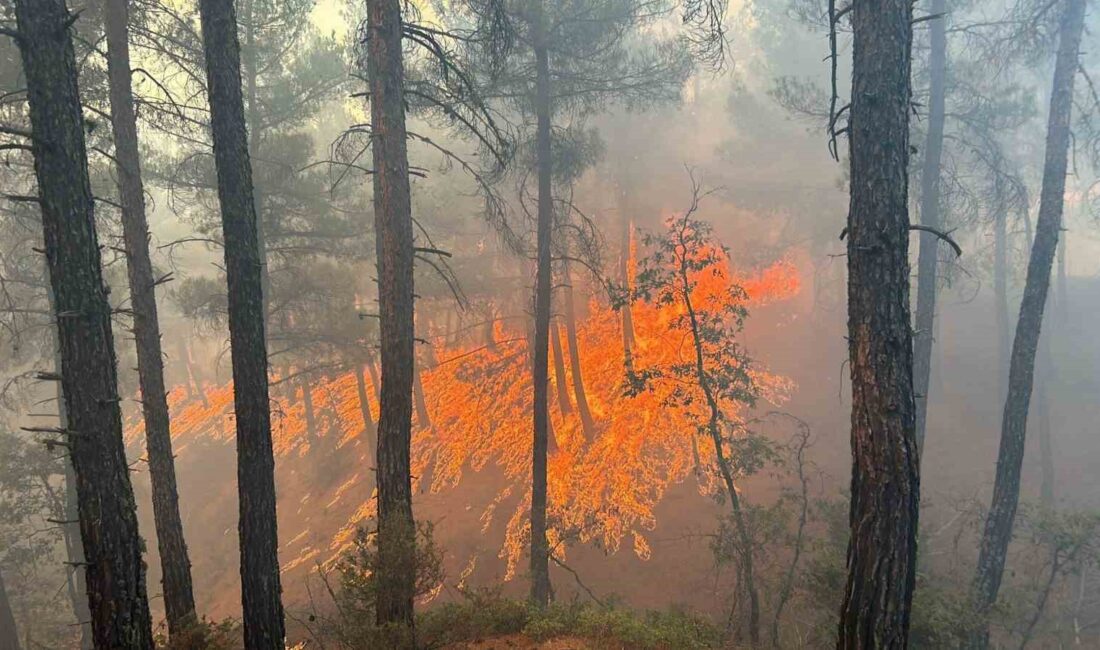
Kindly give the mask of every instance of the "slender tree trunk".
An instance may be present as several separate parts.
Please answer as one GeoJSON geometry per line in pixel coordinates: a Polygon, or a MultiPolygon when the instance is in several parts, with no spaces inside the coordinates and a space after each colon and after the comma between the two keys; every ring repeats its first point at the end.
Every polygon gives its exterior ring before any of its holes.
{"type": "Polygon", "coordinates": [[[370,356],[367,361],[366,366],[370,376],[372,388],[374,395],[375,401],[380,403],[381,395],[380,391],[381,387],[381,383],[378,374],[378,370],[373,356],[370,356]]]}
{"type": "MultiPolygon", "coordinates": [[[[993,497],[983,535],[973,587],[974,604],[978,614],[984,617],[996,600],[1002,578],[1019,497],[1021,467],[1024,454],[1027,420],[1041,326],[1062,219],[1068,158],[1073,91],[1085,14],[1085,0],[1067,0],[1061,20],[1048,123],[1045,161],[1039,212],[1013,346],[993,497]]],[[[988,627],[984,625],[970,640],[970,647],[986,648],[989,641],[988,627]]]]}
{"type": "Polygon", "coordinates": [[[533,349],[533,434],[530,571],[531,575],[530,601],[537,607],[546,607],[552,598],[549,571],[549,545],[547,537],[547,463],[549,439],[548,396],[548,353],[551,312],[551,244],[553,213],[551,177],[552,161],[551,138],[551,83],[548,53],[540,26],[535,39],[537,138],[536,146],[538,186],[537,225],[537,255],[533,349]]]}
{"type": "Polygon", "coordinates": [[[179,338],[180,354],[181,358],[184,362],[187,375],[187,380],[189,388],[189,392],[193,390],[192,395],[197,395],[205,408],[209,408],[209,403],[202,382],[194,369],[194,360],[192,355],[191,348],[186,342],[183,337],[179,338]]]}
{"type": "Polygon", "coordinates": [[[375,444],[374,438],[376,431],[370,408],[369,398],[366,386],[365,369],[365,364],[361,364],[356,368],[355,373],[356,378],[358,399],[364,428],[367,438],[368,447],[373,448],[375,444]]]}
{"type": "Polygon", "coordinates": [[[431,427],[431,422],[429,413],[427,407],[425,393],[423,386],[421,374],[418,362],[413,362],[417,364],[414,368],[414,397],[418,429],[426,429],[431,427]]]}
{"type": "Polygon", "coordinates": [[[998,342],[998,399],[1004,399],[1007,389],[1007,380],[1011,342],[1009,312],[1007,292],[1008,268],[1007,215],[1002,208],[995,216],[994,229],[994,292],[998,342]]]}
{"type": "Polygon", "coordinates": [[[852,7],[853,49],[853,78],[850,113],[851,198],[848,220],[848,330],[852,392],[851,441],[853,458],[847,583],[840,615],[838,648],[902,648],[907,647],[911,602],[915,579],[919,493],[919,454],[915,431],[912,336],[909,303],[909,256],[908,179],[912,2],[908,0],[884,0],[880,2],[857,2],[852,7]]]}
{"type": "Polygon", "coordinates": [[[378,550],[379,554],[377,623],[412,626],[416,571],[414,554],[415,528],[413,516],[410,460],[413,380],[415,363],[414,328],[413,241],[403,87],[404,71],[402,56],[402,21],[400,0],[367,0],[367,60],[372,131],[374,202],[381,338],[381,392],[377,455],[378,505],[378,550]]]}
{"type": "Polygon", "coordinates": [[[1053,508],[1055,504],[1055,473],[1053,457],[1053,444],[1050,415],[1050,397],[1047,384],[1052,378],[1050,352],[1050,334],[1046,337],[1042,337],[1037,358],[1037,385],[1035,389],[1035,400],[1037,408],[1037,420],[1040,449],[1041,482],[1040,487],[1040,504],[1047,508],[1053,508]]]}
{"type": "Polygon", "coordinates": [[[104,13],[108,58],[108,71],[116,169],[126,252],[142,408],[145,426],[155,528],[162,571],[163,596],[169,633],[176,636],[196,622],[190,563],[180,512],[162,355],[160,327],[155,295],[155,280],[149,252],[149,232],[146,218],[132,89],[128,34],[129,11],[128,0],[107,0],[104,13]]]}
{"type": "Polygon", "coordinates": [[[84,552],[88,562],[88,593],[95,646],[105,648],[151,648],[153,643],[136,509],[124,447],[109,303],[101,272],[101,263],[88,170],[74,50],[69,29],[74,19],[63,0],[18,0],[14,5],[33,133],[32,145],[42,216],[45,247],[60,342],[61,378],[68,423],[62,436],[74,468],[84,552]]]}
{"type": "MultiPolygon", "coordinates": [[[[928,132],[925,143],[920,192],[920,208],[922,225],[938,229],[942,226],[940,181],[945,119],[946,37],[946,0],[932,0],[929,12],[942,16],[929,22],[930,35],[928,132]]],[[[916,401],[916,437],[919,452],[923,452],[934,342],[939,238],[932,233],[922,232],[918,257],[917,298],[914,332],[913,385],[916,401]]]]}
{"type": "MultiPolygon", "coordinates": [[[[691,299],[691,284],[688,274],[688,260],[682,257],[679,261],[680,291],[691,327],[696,379],[703,392],[709,410],[708,427],[716,458],[730,504],[732,517],[738,537],[741,565],[740,575],[742,586],[749,598],[749,635],[752,647],[760,644],[760,608],[758,591],[755,582],[754,555],[753,542],[733,476],[733,472],[726,457],[720,427],[721,411],[704,364],[703,343],[701,338],[699,321],[691,299]]],[[[687,249],[681,245],[681,250],[687,249]]]]}
{"type": "Polygon", "coordinates": [[[594,434],[595,426],[587,400],[580,360],[579,344],[577,333],[574,297],[569,264],[565,261],[565,319],[574,394],[586,439],[591,440],[594,434]]]}
{"type": "Polygon", "coordinates": [[[312,387],[311,383],[306,375],[302,375],[299,380],[299,384],[302,391],[303,399],[303,406],[305,418],[307,435],[308,439],[312,443],[316,442],[318,438],[318,431],[316,417],[312,395],[312,387]]]}
{"type": "Polygon", "coordinates": [[[564,357],[559,333],[559,329],[555,324],[551,324],[551,341],[555,373],[555,386],[560,410],[563,415],[568,414],[572,412],[572,405],[569,398],[565,374],[564,357]]]}
{"type": "Polygon", "coordinates": [[[21,646],[16,623],[9,598],[3,578],[3,572],[0,570],[0,650],[20,650],[21,646]]]}
{"type": "Polygon", "coordinates": [[[261,258],[241,86],[240,56],[235,9],[232,0],[199,0],[219,199],[221,207],[228,294],[228,310],[233,379],[238,466],[239,518],[244,641],[247,650],[283,649],[285,634],[278,550],[274,464],[271,433],[261,258]]]}
{"type": "MultiPolygon", "coordinates": [[[[624,198],[620,198],[620,208],[623,213],[620,216],[620,252],[619,267],[620,281],[625,289],[629,292],[631,288],[630,268],[629,269],[633,239],[632,234],[632,215],[625,212],[625,206],[630,205],[624,198]]],[[[622,317],[622,337],[624,353],[624,364],[627,370],[631,371],[633,367],[633,350],[635,342],[635,337],[631,304],[628,300],[621,309],[622,317]]]]}

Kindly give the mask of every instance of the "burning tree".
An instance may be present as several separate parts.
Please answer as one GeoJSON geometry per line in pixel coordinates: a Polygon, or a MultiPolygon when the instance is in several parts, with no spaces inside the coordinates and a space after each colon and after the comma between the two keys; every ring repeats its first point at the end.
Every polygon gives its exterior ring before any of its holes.
{"type": "Polygon", "coordinates": [[[693,179],[692,205],[681,215],[668,219],[662,236],[646,235],[642,241],[653,250],[641,263],[630,298],[674,310],[669,327],[688,341],[692,352],[684,358],[648,365],[643,360],[627,366],[626,394],[635,395],[651,389],[655,383],[666,383],[671,387],[664,397],[663,406],[685,413],[687,423],[695,429],[690,433],[697,474],[704,471],[696,444],[696,435],[709,439],[723,496],[728,498],[740,561],[739,582],[748,600],[748,631],[753,645],[759,642],[760,606],[753,565],[753,541],[735,479],[756,471],[772,454],[768,440],[751,433],[738,415],[744,408],[753,406],[762,393],[754,377],[753,364],[737,340],[747,314],[745,303],[749,294],[733,281],[715,289],[702,284],[707,276],[716,277],[728,274],[728,252],[713,236],[711,224],[695,218],[701,194],[693,179]]]}

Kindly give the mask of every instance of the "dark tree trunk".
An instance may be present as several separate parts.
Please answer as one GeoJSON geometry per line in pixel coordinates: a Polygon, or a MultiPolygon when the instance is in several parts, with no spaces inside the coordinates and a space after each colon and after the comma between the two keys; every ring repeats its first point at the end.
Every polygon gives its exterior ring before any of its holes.
{"type": "MultiPolygon", "coordinates": [[[[620,281],[625,289],[629,292],[631,288],[630,283],[629,268],[632,243],[632,214],[628,213],[626,209],[628,202],[622,197],[619,203],[621,212],[620,217],[620,252],[619,267],[620,281]]],[[[631,301],[626,301],[621,310],[622,316],[622,337],[624,353],[624,364],[627,370],[631,371],[633,367],[633,350],[635,342],[631,301]]]]}
{"type": "Polygon", "coordinates": [[[0,570],[0,650],[20,650],[20,641],[17,626],[3,579],[3,572],[0,570]]]}
{"type": "Polygon", "coordinates": [[[560,410],[563,415],[568,414],[572,412],[572,406],[568,394],[568,389],[566,385],[566,381],[563,351],[558,327],[552,323],[551,328],[551,343],[552,347],[555,372],[555,386],[560,410]]]}
{"type": "Polygon", "coordinates": [[[998,339],[998,399],[1002,399],[1006,396],[1008,370],[1011,341],[1008,299],[1007,294],[1008,266],[1007,215],[1002,208],[995,216],[994,229],[994,286],[996,318],[998,339]]]}
{"type": "Polygon", "coordinates": [[[378,374],[376,363],[373,357],[369,357],[366,366],[370,376],[372,388],[375,400],[380,403],[381,395],[381,383],[378,374]]]}
{"type": "Polygon", "coordinates": [[[357,390],[357,394],[363,423],[364,431],[367,437],[367,443],[369,448],[373,448],[375,444],[374,438],[376,431],[370,408],[369,398],[366,386],[365,369],[364,364],[357,367],[355,371],[357,390]]]}
{"type": "Polygon", "coordinates": [[[538,185],[536,282],[534,308],[533,364],[533,433],[530,572],[531,576],[530,601],[537,607],[546,607],[552,598],[549,571],[549,546],[547,536],[547,471],[549,436],[548,397],[548,354],[551,311],[551,243],[553,216],[551,177],[552,168],[551,131],[551,83],[548,52],[540,29],[535,43],[537,136],[536,150],[538,185]]]}
{"type": "MultiPolygon", "coordinates": [[[[1061,22],[1048,121],[1045,161],[1039,212],[1012,351],[993,498],[985,526],[973,587],[974,604],[978,614],[984,617],[996,601],[1004,569],[1019,497],[1021,467],[1024,454],[1027,420],[1041,326],[1061,226],[1068,159],[1073,91],[1085,14],[1085,0],[1067,0],[1061,22]]],[[[984,627],[971,638],[971,647],[983,648],[988,646],[988,627],[984,627]]]]}
{"type": "Polygon", "coordinates": [[[413,361],[417,364],[414,368],[414,396],[418,427],[422,429],[431,428],[431,422],[426,402],[425,392],[423,387],[422,378],[419,366],[419,361],[413,361]]]}
{"type": "MultiPolygon", "coordinates": [[[[920,193],[920,212],[922,225],[937,229],[941,227],[941,198],[940,181],[945,119],[946,37],[945,16],[929,22],[930,36],[929,73],[930,81],[927,136],[925,141],[920,193]]],[[[921,232],[918,258],[917,295],[914,334],[913,385],[916,401],[916,435],[918,451],[923,453],[935,331],[938,253],[940,241],[933,233],[921,232]]],[[[946,12],[945,0],[932,0],[929,12],[943,16],[946,12]]]]}
{"type": "Polygon", "coordinates": [[[315,410],[312,395],[312,386],[307,376],[303,374],[300,378],[298,382],[302,391],[303,408],[305,417],[307,437],[312,444],[318,439],[318,431],[315,410]]]}
{"type": "MultiPolygon", "coordinates": [[[[244,12],[244,19],[239,27],[244,34],[244,42],[241,55],[243,77],[246,127],[248,134],[248,153],[254,167],[260,165],[258,151],[263,135],[257,95],[259,80],[259,66],[257,60],[255,0],[246,0],[242,5],[244,12]]],[[[271,284],[268,245],[266,234],[267,226],[263,197],[263,174],[257,174],[253,171],[253,198],[256,215],[256,234],[261,266],[261,285],[263,292],[263,303],[265,318],[270,322],[271,284]]]]}
{"type": "Polygon", "coordinates": [[[228,294],[228,307],[238,460],[239,519],[244,640],[247,649],[283,649],[285,634],[278,555],[274,462],[271,435],[267,355],[265,341],[265,313],[262,292],[261,261],[241,85],[240,56],[234,4],[229,0],[200,0],[200,11],[219,198],[221,207],[228,294]]]}
{"type": "Polygon", "coordinates": [[[912,2],[906,0],[854,3],[852,11],[853,47],[853,78],[850,113],[850,209],[848,219],[848,330],[852,392],[851,442],[853,458],[847,583],[840,615],[838,648],[906,648],[915,575],[919,492],[919,455],[915,432],[912,336],[909,303],[909,254],[908,181],[912,2]]]}
{"type": "MultiPolygon", "coordinates": [[[[71,458],[63,461],[64,491],[63,518],[66,522],[61,528],[69,568],[67,572],[67,586],[74,616],[80,631],[80,650],[90,650],[92,646],[91,618],[87,593],[86,564],[82,546],[79,518],[79,500],[77,492],[75,474],[71,458]]],[[[63,391],[61,383],[57,381],[56,392],[58,426],[63,429],[70,429],[63,391]]],[[[54,372],[61,376],[62,369],[59,334],[55,328],[54,372]]],[[[48,294],[51,313],[57,312],[52,290],[48,294]]]]}
{"type": "Polygon", "coordinates": [[[33,137],[32,144],[42,217],[45,247],[60,343],[61,379],[68,422],[62,441],[68,447],[76,478],[81,534],[88,565],[87,575],[90,610],[96,648],[151,648],[153,643],[136,509],[124,447],[109,303],[101,272],[101,263],[88,170],[74,52],[69,29],[73,19],[63,0],[18,0],[15,7],[33,137]]]}
{"type": "Polygon", "coordinates": [[[402,56],[402,21],[400,0],[367,0],[367,60],[372,133],[374,212],[379,295],[381,359],[381,392],[377,455],[378,507],[378,596],[376,618],[379,625],[396,624],[412,627],[416,569],[413,553],[415,530],[412,508],[411,453],[412,398],[415,360],[414,335],[413,238],[403,87],[404,71],[402,56]]]}
{"type": "Polygon", "coordinates": [[[180,513],[161,346],[161,336],[155,294],[155,280],[149,252],[149,232],[146,218],[132,89],[128,33],[129,9],[127,0],[107,0],[104,14],[108,56],[111,114],[115,148],[115,160],[126,252],[142,407],[145,426],[155,528],[162,571],[163,596],[169,633],[176,636],[195,623],[196,617],[189,558],[180,513]]]}
{"type": "Polygon", "coordinates": [[[594,434],[595,428],[594,421],[587,400],[580,361],[580,356],[577,332],[574,296],[572,286],[572,279],[568,262],[565,262],[565,319],[570,361],[571,375],[575,399],[582,423],[583,431],[586,439],[591,440],[594,434]]]}
{"type": "Polygon", "coordinates": [[[1047,508],[1053,508],[1055,504],[1055,473],[1053,457],[1053,439],[1050,415],[1050,398],[1047,384],[1052,379],[1050,351],[1050,335],[1041,339],[1037,360],[1037,374],[1038,380],[1035,392],[1035,400],[1037,408],[1037,420],[1040,449],[1041,478],[1040,489],[1040,504],[1047,508]]]}

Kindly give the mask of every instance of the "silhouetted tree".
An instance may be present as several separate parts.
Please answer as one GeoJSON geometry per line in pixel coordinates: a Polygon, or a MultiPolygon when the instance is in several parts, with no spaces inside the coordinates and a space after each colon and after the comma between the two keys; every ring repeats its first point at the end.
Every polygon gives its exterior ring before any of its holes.
{"type": "MultiPolygon", "coordinates": [[[[1079,56],[1086,4],[1085,0],[1066,0],[1061,9],[1057,54],[1052,85],[1039,212],[1012,351],[993,498],[985,525],[973,587],[974,606],[978,615],[984,617],[996,601],[1005,565],[1019,498],[1021,468],[1040,332],[1062,220],[1071,132],[1074,83],[1079,67],[1079,56]]],[[[986,648],[989,642],[988,624],[983,622],[968,644],[974,648],[986,648]]]]}
{"type": "Polygon", "coordinates": [[[155,526],[162,571],[163,591],[169,634],[178,634],[195,621],[195,607],[188,554],[180,515],[161,344],[161,337],[155,293],[156,282],[149,253],[149,233],[146,216],[132,87],[128,36],[129,0],[108,0],[104,9],[111,111],[115,148],[115,161],[125,243],[143,415],[145,424],[155,526]]]}
{"type": "Polygon", "coordinates": [[[76,18],[61,0],[21,0],[14,5],[18,29],[16,39],[22,55],[32,133],[31,138],[49,273],[59,334],[61,369],[60,378],[66,405],[67,426],[58,431],[73,463],[84,552],[87,562],[87,582],[95,647],[151,648],[153,643],[135,505],[124,447],[111,323],[111,311],[102,275],[73,46],[70,29],[76,18]]]}
{"type": "Polygon", "coordinates": [[[240,76],[240,54],[234,5],[231,0],[200,0],[200,12],[213,143],[221,212],[228,294],[228,316],[233,374],[236,436],[238,461],[239,521],[244,638],[246,649],[283,649],[285,636],[279,567],[274,468],[269,405],[264,305],[262,295],[261,262],[240,76]]]}

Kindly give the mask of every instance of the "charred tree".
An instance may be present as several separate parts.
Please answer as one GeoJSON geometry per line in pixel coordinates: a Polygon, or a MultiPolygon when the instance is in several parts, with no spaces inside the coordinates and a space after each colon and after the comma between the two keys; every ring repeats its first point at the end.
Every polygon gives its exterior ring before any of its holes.
{"type": "Polygon", "coordinates": [[[68,449],[74,470],[81,534],[86,559],[89,605],[95,646],[105,648],[152,648],[153,643],[136,509],[122,435],[121,413],[107,289],[103,281],[88,168],[74,50],[69,29],[76,18],[61,0],[20,0],[14,3],[33,136],[31,140],[61,359],[61,381],[67,417],[62,443],[68,449]]]}
{"type": "Polygon", "coordinates": [[[549,545],[547,535],[547,472],[549,437],[548,396],[548,354],[551,313],[551,241],[553,224],[552,169],[551,129],[552,125],[551,84],[548,47],[540,23],[534,45],[536,68],[536,159],[538,186],[537,219],[536,283],[534,306],[533,363],[533,433],[530,575],[531,583],[529,598],[536,607],[546,607],[552,598],[549,571],[549,545]]]}
{"type": "MultiPolygon", "coordinates": [[[[631,216],[624,212],[620,217],[620,248],[619,267],[620,281],[627,292],[631,290],[630,281],[630,259],[633,240],[631,216]]],[[[635,339],[631,306],[628,302],[622,309],[622,335],[624,354],[624,364],[629,373],[633,367],[633,351],[635,339]]],[[[626,200],[620,197],[620,206],[626,205],[626,200]]],[[[620,195],[625,194],[625,191],[620,190],[620,195]]]]}
{"type": "Polygon", "coordinates": [[[262,294],[261,257],[241,85],[240,53],[234,4],[229,0],[200,0],[200,13],[219,200],[221,209],[228,294],[228,320],[230,335],[238,464],[239,518],[244,641],[247,649],[283,649],[285,633],[279,568],[274,468],[269,405],[264,302],[262,294]]]}
{"type": "Polygon", "coordinates": [[[176,636],[195,623],[196,617],[189,556],[181,520],[163,365],[160,328],[155,293],[156,284],[149,252],[149,231],[146,217],[132,86],[128,33],[129,11],[128,0],[107,0],[104,16],[108,56],[108,74],[116,169],[126,255],[143,416],[145,429],[155,528],[162,571],[163,597],[169,633],[176,636]]]}
{"type": "Polygon", "coordinates": [[[595,425],[587,400],[580,360],[579,342],[577,334],[574,295],[572,285],[572,279],[568,260],[564,265],[565,293],[565,320],[573,389],[578,411],[581,418],[584,435],[590,441],[594,435],[595,425]]]}
{"type": "Polygon", "coordinates": [[[0,570],[0,650],[20,650],[21,646],[16,623],[9,598],[3,578],[3,572],[0,570]]]}
{"type": "Polygon", "coordinates": [[[551,342],[555,372],[555,385],[559,408],[562,414],[568,414],[572,412],[572,405],[568,395],[568,390],[566,386],[566,378],[564,362],[564,358],[558,325],[551,324],[551,342]]]}
{"type": "MultiPolygon", "coordinates": [[[[927,126],[920,190],[920,215],[922,225],[938,230],[941,226],[941,165],[944,139],[946,62],[947,52],[945,20],[946,6],[945,0],[932,0],[930,8],[931,14],[941,16],[930,21],[929,88],[927,126]]],[[[916,436],[918,452],[923,452],[924,446],[933,349],[936,329],[935,321],[939,238],[931,232],[921,232],[918,259],[916,312],[914,326],[913,381],[916,409],[916,436]]]]}
{"type": "MultiPolygon", "coordinates": [[[[984,529],[976,572],[972,588],[975,610],[983,618],[996,601],[1004,569],[1019,497],[1021,467],[1024,454],[1027,421],[1041,327],[1061,225],[1071,132],[1072,102],[1085,14],[1085,0],[1066,0],[1059,30],[1059,41],[1052,86],[1039,212],[1011,356],[1007,391],[992,502],[984,529]]],[[[984,624],[970,640],[970,647],[986,648],[989,641],[988,627],[984,624]]]]}
{"type": "Polygon", "coordinates": [[[378,508],[378,555],[376,623],[412,626],[416,571],[414,552],[415,528],[412,511],[411,454],[412,400],[415,359],[414,340],[413,238],[405,114],[401,3],[397,0],[367,0],[367,64],[372,132],[373,190],[380,325],[381,369],[381,390],[377,456],[378,508]]]}
{"type": "Polygon", "coordinates": [[[312,392],[312,384],[307,375],[303,374],[298,382],[302,392],[302,400],[306,426],[307,438],[313,444],[318,438],[318,430],[312,392]]]}
{"type": "Polygon", "coordinates": [[[372,417],[366,384],[365,371],[365,364],[361,364],[355,370],[357,393],[363,423],[364,431],[367,435],[368,447],[374,447],[375,424],[372,417]]]}
{"type": "Polygon", "coordinates": [[[414,396],[418,429],[426,429],[431,427],[431,421],[427,406],[420,368],[420,361],[416,359],[414,370],[414,396]]]}
{"type": "Polygon", "coordinates": [[[838,648],[906,648],[915,577],[919,490],[919,454],[915,431],[912,336],[909,303],[909,221],[907,204],[908,180],[912,3],[907,0],[885,0],[881,2],[857,2],[852,5],[853,65],[849,129],[851,178],[847,232],[848,282],[848,330],[852,395],[851,441],[853,458],[847,583],[840,615],[838,648]]]}

